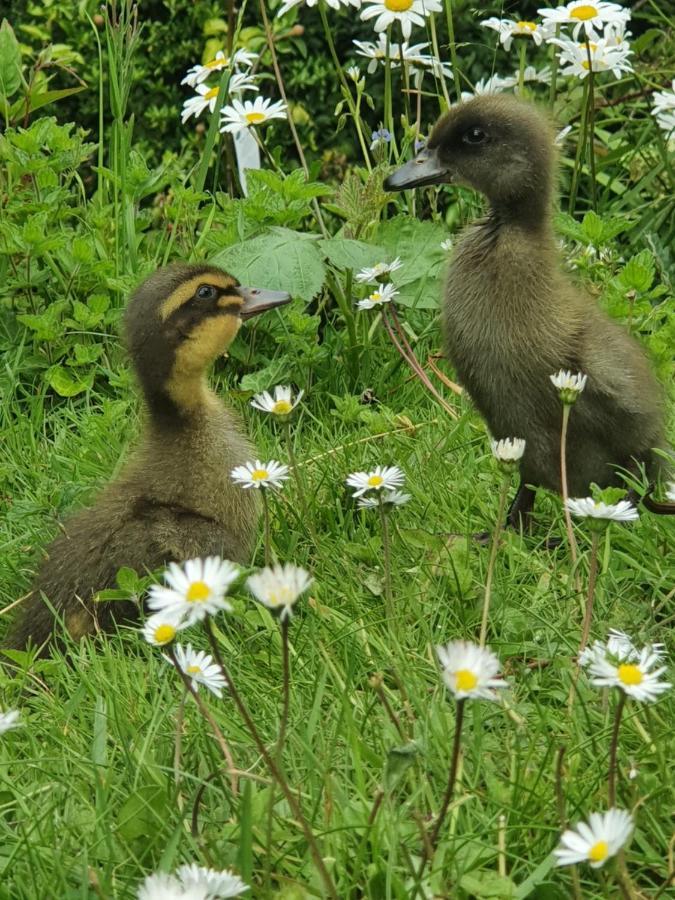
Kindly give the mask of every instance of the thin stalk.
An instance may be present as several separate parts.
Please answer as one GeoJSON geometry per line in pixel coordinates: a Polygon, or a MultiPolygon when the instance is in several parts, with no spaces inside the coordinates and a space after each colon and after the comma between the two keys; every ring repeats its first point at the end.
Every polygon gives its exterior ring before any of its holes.
{"type": "Polygon", "coordinates": [[[594,138],[595,116],[594,87],[594,72],[592,66],[592,61],[590,43],[587,38],[586,43],[587,58],[589,67],[589,85],[587,110],[588,122],[588,149],[591,177],[591,193],[593,210],[597,212],[597,189],[594,138]]]}
{"type": "Polygon", "coordinates": [[[231,788],[234,797],[238,796],[238,781],[235,764],[228,744],[220,728],[200,696],[197,689],[193,687],[192,681],[179,665],[173,647],[168,646],[168,654],[186,689],[194,699],[202,715],[208,723],[220,748],[228,767],[231,788]]]}
{"type": "Polygon", "coordinates": [[[264,552],[265,566],[270,566],[271,564],[272,553],[271,548],[271,529],[269,503],[267,496],[266,489],[262,487],[261,491],[263,508],[264,532],[264,552]]]}
{"type": "Polygon", "coordinates": [[[589,574],[588,591],[586,601],[582,632],[578,653],[581,654],[586,647],[589,639],[592,617],[594,602],[595,589],[597,580],[598,568],[598,553],[600,534],[597,530],[593,530],[591,538],[591,553],[589,567],[589,574]]]}
{"type": "MultiPolygon", "coordinates": [[[[557,89],[557,78],[559,65],[557,49],[556,45],[551,45],[551,78],[549,96],[549,106],[553,107],[556,99],[557,89]]],[[[559,39],[561,27],[558,24],[555,31],[555,37],[559,39]]]]}
{"type": "Polygon", "coordinates": [[[619,699],[615,714],[611,738],[608,771],[608,806],[611,810],[616,804],[616,786],[618,739],[621,719],[626,700],[626,695],[623,691],[619,691],[619,699]]]}
{"type": "Polygon", "coordinates": [[[526,52],[527,49],[526,44],[526,38],[520,38],[519,55],[519,69],[518,86],[519,94],[522,96],[524,92],[525,78],[524,79],[525,74],[526,52]]]}
{"type": "Polygon", "coordinates": [[[388,518],[382,497],[379,495],[378,502],[382,535],[384,579],[385,606],[388,619],[393,624],[395,620],[393,601],[391,578],[391,557],[390,538],[388,518]]]}
{"type": "Polygon", "coordinates": [[[503,879],[507,876],[506,853],[506,817],[504,814],[500,814],[498,822],[498,873],[503,879]]]}
{"type": "Polygon", "coordinates": [[[589,85],[585,82],[582,103],[581,133],[578,141],[575,159],[575,162],[568,206],[568,211],[569,215],[574,215],[582,162],[585,155],[584,151],[586,147],[588,117],[587,112],[589,92],[589,85]]]}
{"type": "Polygon", "coordinates": [[[461,102],[461,86],[456,49],[452,5],[452,0],[445,0],[445,9],[452,68],[457,102],[461,102]]]}
{"type": "Polygon", "coordinates": [[[461,736],[466,698],[457,699],[455,729],[448,780],[440,811],[431,834],[428,847],[424,851],[422,861],[416,877],[416,893],[420,892],[423,873],[437,847],[440,831],[452,799],[457,773],[460,751],[461,736]]]}
{"type": "Polygon", "coordinates": [[[574,574],[576,591],[579,591],[577,568],[578,550],[572,524],[571,514],[567,503],[569,496],[567,474],[567,462],[566,457],[568,425],[571,408],[570,404],[564,403],[563,410],[561,430],[560,453],[561,490],[568,543],[574,574]]]}
{"type": "Polygon", "coordinates": [[[504,525],[504,516],[507,494],[510,481],[510,476],[504,475],[500,488],[497,517],[491,543],[485,587],[481,625],[479,642],[482,649],[485,645],[486,641],[494,569],[501,535],[504,525]]]}
{"type": "Polygon", "coordinates": [[[391,146],[395,148],[393,118],[393,108],[391,78],[391,59],[390,54],[391,32],[391,26],[388,26],[386,33],[385,67],[384,102],[385,125],[391,136],[391,146]]]}
{"type": "Polygon", "coordinates": [[[279,731],[276,748],[276,755],[280,765],[281,764],[286,735],[289,716],[290,698],[290,669],[289,646],[289,629],[290,621],[288,616],[284,616],[280,622],[282,649],[282,706],[279,731]]]}
{"type": "Polygon", "coordinates": [[[207,633],[214,656],[221,668],[233,700],[259,753],[265,762],[272,776],[279,786],[293,814],[302,830],[310,852],[330,900],[339,900],[335,885],[322,857],[316,838],[302,811],[296,795],[291,789],[281,767],[267,748],[260,735],[247,706],[238,692],[221,655],[210,620],[207,620],[207,633]]]}
{"type": "Polygon", "coordinates": [[[185,705],[188,695],[187,689],[182,694],[178,708],[176,712],[175,729],[174,759],[173,763],[174,769],[174,782],[178,788],[181,778],[180,768],[182,745],[182,732],[184,720],[185,705]]]}
{"type": "Polygon", "coordinates": [[[313,541],[316,543],[316,538],[313,528],[313,521],[309,511],[309,507],[306,496],[303,478],[294,453],[293,440],[290,420],[287,415],[282,421],[291,471],[294,479],[303,516],[305,526],[308,530],[313,541]]]}
{"type": "MultiPolygon", "coordinates": [[[[429,20],[432,48],[434,56],[437,60],[441,60],[436,28],[435,21],[435,15],[431,13],[429,20]]],[[[441,84],[441,88],[446,107],[449,108],[451,103],[444,76],[441,71],[439,78],[441,84]]],[[[417,120],[419,124],[421,117],[421,86],[418,95],[418,109],[417,120]]],[[[439,104],[442,113],[443,111],[443,105],[439,104]]]]}

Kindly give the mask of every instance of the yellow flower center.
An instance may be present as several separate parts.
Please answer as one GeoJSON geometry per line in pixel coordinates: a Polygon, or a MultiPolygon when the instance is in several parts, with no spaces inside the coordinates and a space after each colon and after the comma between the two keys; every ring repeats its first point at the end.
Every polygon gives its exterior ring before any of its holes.
{"type": "Polygon", "coordinates": [[[291,412],[292,408],[292,404],[286,400],[277,400],[274,404],[272,412],[277,415],[286,415],[291,412]]]}
{"type": "Polygon", "coordinates": [[[629,686],[641,685],[644,676],[639,667],[633,664],[624,664],[619,665],[617,671],[618,677],[622,684],[629,686]]]}
{"type": "Polygon", "coordinates": [[[593,862],[600,862],[606,859],[608,855],[608,849],[609,851],[608,843],[604,841],[598,841],[588,850],[588,859],[593,862]]]}
{"type": "Polygon", "coordinates": [[[382,484],[384,479],[378,475],[373,475],[368,478],[368,483],[367,481],[369,487],[378,487],[382,484]]]}
{"type": "Polygon", "coordinates": [[[459,691],[470,691],[474,689],[478,682],[478,678],[475,673],[466,669],[459,670],[455,673],[456,689],[459,691]]]}
{"type": "Polygon", "coordinates": [[[215,58],[204,64],[207,69],[214,70],[226,67],[229,65],[229,58],[224,58],[215,58]]]}
{"type": "Polygon", "coordinates": [[[531,32],[535,32],[537,27],[536,23],[529,21],[518,21],[516,24],[517,28],[521,30],[526,30],[531,32]]]}
{"type": "Polygon", "coordinates": [[[369,299],[374,303],[378,303],[382,301],[382,297],[381,293],[376,291],[371,294],[369,299]]]}
{"type": "Polygon", "coordinates": [[[203,100],[209,100],[213,99],[217,97],[219,91],[219,87],[215,87],[210,89],[207,93],[203,95],[203,100]]]}
{"type": "Polygon", "coordinates": [[[404,12],[410,9],[413,5],[413,0],[384,0],[384,4],[387,9],[392,12],[404,12]]]}
{"type": "Polygon", "coordinates": [[[156,628],[154,635],[155,641],[159,644],[165,644],[171,641],[175,637],[176,631],[175,627],[169,624],[163,624],[156,628]]]}
{"type": "Polygon", "coordinates": [[[186,598],[188,602],[195,602],[200,603],[205,601],[210,595],[211,591],[207,584],[201,580],[191,583],[186,594],[186,598]]]}
{"type": "Polygon", "coordinates": [[[190,665],[186,668],[186,673],[191,675],[200,674],[202,671],[200,666],[194,664],[190,665]]]}
{"type": "Polygon", "coordinates": [[[257,482],[265,480],[269,477],[269,472],[264,469],[256,469],[251,472],[251,477],[254,482],[257,482]]]}
{"type": "Polygon", "coordinates": [[[570,17],[582,21],[586,21],[591,19],[598,15],[598,11],[596,7],[591,5],[581,5],[570,11],[570,17]]]}
{"type": "Polygon", "coordinates": [[[266,117],[264,113],[258,112],[250,112],[245,114],[245,117],[249,124],[255,125],[260,123],[264,121],[266,117]]]}

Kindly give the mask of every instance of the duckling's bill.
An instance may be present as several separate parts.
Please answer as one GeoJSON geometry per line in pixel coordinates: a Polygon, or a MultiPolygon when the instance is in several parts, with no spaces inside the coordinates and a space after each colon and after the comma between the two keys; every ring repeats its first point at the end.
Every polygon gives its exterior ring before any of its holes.
{"type": "Polygon", "coordinates": [[[289,303],[291,299],[290,294],[286,292],[240,286],[236,288],[245,301],[241,308],[240,313],[242,319],[247,319],[263,312],[289,303]]]}
{"type": "Polygon", "coordinates": [[[437,148],[425,148],[410,161],[390,174],[384,181],[385,190],[395,191],[435,184],[448,183],[452,181],[451,175],[448,169],[441,160],[437,148]]]}

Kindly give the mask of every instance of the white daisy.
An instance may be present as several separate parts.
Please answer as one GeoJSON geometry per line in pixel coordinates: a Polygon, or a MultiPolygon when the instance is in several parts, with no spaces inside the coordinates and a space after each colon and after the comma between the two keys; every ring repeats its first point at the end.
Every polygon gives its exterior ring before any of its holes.
{"type": "Polygon", "coordinates": [[[467,698],[497,700],[496,689],[506,687],[506,682],[498,677],[500,670],[499,660],[491,650],[466,641],[457,640],[435,648],[441,665],[443,680],[450,691],[458,700],[467,698]]]}
{"type": "Polygon", "coordinates": [[[668,500],[675,502],[675,480],[668,483],[666,490],[666,496],[668,500]]]}
{"type": "Polygon", "coordinates": [[[231,606],[225,599],[225,594],[238,575],[238,569],[232,562],[214,556],[203,559],[194,559],[186,561],[182,567],[174,562],[170,563],[164,577],[168,587],[155,584],[150,587],[147,604],[150,609],[182,617],[187,626],[221,610],[231,611],[231,606]]]}
{"type": "Polygon", "coordinates": [[[357,503],[358,508],[379,508],[380,505],[387,506],[400,506],[406,504],[411,499],[411,495],[397,490],[385,491],[375,496],[360,496],[357,503]]]}
{"type": "Polygon", "coordinates": [[[401,469],[395,466],[389,467],[377,466],[373,471],[367,472],[363,471],[352,473],[346,478],[346,484],[354,490],[353,497],[358,498],[370,490],[381,491],[389,491],[401,487],[405,480],[405,476],[401,469]]]}
{"type": "Polygon", "coordinates": [[[176,874],[186,888],[197,887],[204,887],[208,892],[209,898],[229,898],[236,897],[250,889],[240,878],[229,871],[218,871],[192,864],[179,867],[176,874]]]}
{"type": "MultiPolygon", "coordinates": [[[[317,5],[318,0],[285,0],[277,13],[277,17],[280,17],[296,6],[306,5],[307,7],[311,8],[317,5]]],[[[325,0],[326,4],[333,9],[338,10],[342,6],[346,7],[351,6],[359,7],[361,0],[325,0]]]]}
{"type": "MultiPolygon", "coordinates": [[[[433,55],[425,52],[430,47],[428,42],[411,45],[405,41],[401,43],[390,43],[388,57],[392,68],[398,68],[403,60],[412,66],[413,71],[418,67],[431,69],[438,76],[448,78],[452,77],[452,70],[449,64],[440,60],[433,55]]],[[[373,74],[377,69],[378,63],[385,66],[387,58],[387,38],[385,34],[379,33],[377,43],[354,40],[357,54],[370,60],[367,70],[369,74],[373,74]]]]}
{"type": "Polygon", "coordinates": [[[348,67],[345,71],[345,73],[352,81],[356,83],[360,80],[361,76],[360,70],[357,66],[353,65],[348,67]]]}
{"type": "Polygon", "coordinates": [[[622,500],[614,504],[607,504],[596,501],[591,497],[585,498],[568,498],[567,507],[573,515],[582,518],[590,518],[610,521],[629,522],[639,520],[638,510],[628,500],[622,500]]]}
{"type": "Polygon", "coordinates": [[[199,64],[189,69],[181,84],[186,84],[191,87],[194,87],[207,79],[213,72],[217,72],[230,67],[230,64],[234,68],[240,66],[250,67],[258,59],[258,55],[243,49],[239,49],[231,57],[227,57],[223,51],[217,51],[215,58],[203,64],[199,64]]]}
{"type": "Polygon", "coordinates": [[[503,77],[496,74],[488,78],[484,78],[475,83],[473,91],[462,91],[461,96],[462,100],[468,100],[475,96],[479,96],[485,94],[493,94],[502,92],[514,86],[515,80],[511,77],[503,77]]]}
{"type": "Polygon", "coordinates": [[[221,110],[221,132],[237,133],[245,129],[258,126],[266,123],[273,119],[287,119],[287,105],[282,101],[273,102],[268,98],[257,97],[254,102],[248,100],[243,102],[237,99],[233,100],[231,105],[224,106],[221,110]]]}
{"type": "MultiPolygon", "coordinates": [[[[655,92],[653,96],[653,104],[652,113],[655,117],[659,126],[665,133],[667,138],[675,137],[675,79],[672,80],[672,89],[655,92]]],[[[672,488],[674,496],[669,499],[675,499],[675,481],[672,488]]]]}
{"type": "MultiPolygon", "coordinates": [[[[526,66],[523,72],[523,83],[530,83],[550,84],[551,78],[551,68],[547,66],[539,70],[532,66],[526,66]]],[[[520,76],[520,71],[516,70],[511,78],[514,87],[519,86],[520,76]]]]}
{"type": "Polygon", "coordinates": [[[392,24],[397,21],[400,23],[404,39],[409,39],[413,25],[421,26],[425,25],[425,20],[430,14],[443,11],[440,0],[366,0],[366,4],[362,10],[361,15],[361,20],[367,20],[377,17],[374,26],[376,32],[383,32],[392,24]]]}
{"type": "Polygon", "coordinates": [[[144,881],[139,887],[136,900],[208,900],[207,890],[193,889],[187,892],[179,880],[172,875],[165,873],[156,873],[146,877],[144,881]]]}
{"type": "Polygon", "coordinates": [[[598,38],[597,41],[579,44],[565,39],[551,39],[550,43],[557,45],[561,50],[559,58],[562,65],[561,74],[567,76],[574,76],[584,79],[590,71],[596,72],[611,71],[618,80],[623,72],[632,72],[633,68],[628,58],[632,54],[632,50],[609,44],[605,38],[598,38]]]}
{"type": "Polygon", "coordinates": [[[524,453],[526,442],[524,439],[516,438],[505,438],[498,441],[491,439],[491,447],[492,453],[496,460],[509,463],[516,462],[521,459],[524,453]]]}
{"type": "Polygon", "coordinates": [[[288,563],[284,565],[278,564],[272,567],[267,567],[247,579],[247,587],[259,602],[273,611],[279,611],[282,620],[291,616],[293,607],[302,593],[308,590],[313,580],[307,571],[300,567],[288,563]]]}
{"type": "Polygon", "coordinates": [[[632,833],[634,825],[631,815],[623,810],[611,809],[604,813],[591,813],[588,823],[580,822],[572,829],[566,830],[561,836],[559,846],[553,851],[556,858],[556,865],[560,866],[588,862],[592,868],[599,868],[610,858],[618,853],[627,843],[632,833]]]}
{"type": "Polygon", "coordinates": [[[380,284],[368,297],[362,300],[357,303],[357,309],[362,310],[368,310],[392,301],[399,293],[392,284],[380,284]]]}
{"type": "MultiPolygon", "coordinates": [[[[215,664],[211,656],[202,651],[195,651],[190,643],[184,648],[181,644],[177,644],[174,650],[179,669],[191,679],[193,687],[202,684],[218,697],[222,698],[222,689],[227,687],[227,682],[219,665],[215,664]]],[[[173,662],[169,657],[163,656],[172,666],[173,662]]]]}
{"type": "Polygon", "coordinates": [[[565,5],[554,9],[542,8],[537,10],[544,20],[544,24],[554,30],[557,25],[574,24],[573,36],[576,41],[582,28],[589,39],[595,39],[608,23],[616,23],[625,22],[630,18],[631,12],[617,4],[600,0],[593,2],[586,0],[576,0],[565,5]]]}
{"type": "Polygon", "coordinates": [[[390,276],[391,272],[398,270],[403,266],[400,257],[396,257],[391,263],[379,262],[374,266],[369,268],[363,268],[356,274],[355,279],[357,283],[375,283],[386,280],[383,276],[390,276]]]}
{"type": "Polygon", "coordinates": [[[18,710],[8,710],[4,712],[0,712],[0,735],[1,735],[20,726],[20,714],[18,710]]]}
{"type": "Polygon", "coordinates": [[[142,631],[144,639],[149,643],[155,646],[163,646],[173,641],[178,631],[187,626],[180,610],[172,610],[168,608],[157,613],[151,616],[145,621],[142,631]]]}
{"type": "Polygon", "coordinates": [[[557,373],[549,377],[554,386],[558,389],[561,399],[564,404],[573,404],[586,385],[588,376],[582,373],[572,374],[569,370],[561,370],[557,373]]]}
{"type": "MultiPolygon", "coordinates": [[[[610,629],[606,643],[596,640],[579,655],[579,665],[586,667],[599,658],[608,657],[617,662],[633,662],[639,660],[640,652],[630,637],[623,632],[615,629],[610,629]]],[[[648,644],[648,650],[662,660],[666,654],[665,645],[661,643],[648,644]]]]}
{"type": "Polygon", "coordinates": [[[300,401],[305,391],[301,390],[293,400],[291,386],[278,385],[274,389],[274,397],[267,391],[255,395],[250,402],[251,406],[264,412],[271,413],[276,416],[285,417],[290,414],[300,401]]]}
{"type": "Polygon", "coordinates": [[[649,645],[640,650],[637,657],[633,655],[623,660],[610,652],[608,644],[604,645],[600,642],[594,642],[591,652],[583,655],[583,664],[591,677],[591,683],[599,687],[617,687],[629,696],[640,702],[654,702],[660,694],[670,689],[671,683],[658,680],[666,670],[666,666],[661,665],[665,652],[657,645],[649,645]]]}
{"type": "Polygon", "coordinates": [[[196,87],[197,95],[190,98],[184,102],[181,117],[181,122],[184,123],[192,116],[198,117],[208,106],[210,114],[214,111],[219,90],[219,86],[211,87],[199,83],[196,87]]]}
{"type": "Polygon", "coordinates": [[[482,26],[495,30],[499,35],[499,41],[504,47],[506,51],[510,50],[514,38],[519,37],[531,38],[537,46],[540,46],[545,37],[544,28],[535,22],[526,20],[521,20],[501,19],[497,17],[492,17],[480,22],[482,26]]]}
{"type": "Polygon", "coordinates": [[[453,246],[453,242],[452,239],[448,238],[441,242],[440,246],[442,250],[446,251],[446,252],[451,250],[453,246]]]}
{"type": "Polygon", "coordinates": [[[272,488],[281,488],[289,476],[289,470],[287,465],[281,464],[274,460],[263,463],[259,459],[254,462],[247,462],[243,465],[235,467],[231,473],[232,480],[246,489],[251,488],[261,489],[272,488]]]}

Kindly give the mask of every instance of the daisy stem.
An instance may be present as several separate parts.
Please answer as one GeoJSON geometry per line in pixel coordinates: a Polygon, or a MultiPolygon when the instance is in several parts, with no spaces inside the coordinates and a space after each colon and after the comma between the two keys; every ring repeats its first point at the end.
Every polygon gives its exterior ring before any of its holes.
{"type": "Polygon", "coordinates": [[[316,543],[316,536],[313,529],[313,520],[309,513],[309,508],[306,497],[303,478],[294,453],[293,440],[291,424],[288,416],[282,420],[290,465],[297,491],[305,526],[308,530],[313,541],[316,543]]]}
{"type": "Polygon", "coordinates": [[[610,747],[608,773],[608,806],[611,810],[616,804],[616,783],[618,740],[621,719],[626,700],[626,695],[623,691],[619,691],[619,699],[615,714],[612,732],[610,747]]]}
{"type": "Polygon", "coordinates": [[[461,102],[461,87],[456,49],[452,7],[452,0],[445,0],[445,9],[451,60],[457,102],[461,102]]]}
{"type": "Polygon", "coordinates": [[[278,739],[277,740],[276,751],[277,761],[281,764],[289,716],[290,694],[290,668],[289,645],[289,619],[286,615],[280,622],[282,649],[282,707],[278,739]]]}
{"type": "MultiPolygon", "coordinates": [[[[272,60],[272,64],[280,94],[288,110],[288,115],[287,119],[305,176],[309,181],[310,175],[302,145],[297,132],[287,97],[283,80],[278,62],[272,31],[267,13],[265,0],[259,0],[259,4],[266,40],[272,60]]],[[[312,205],[316,220],[323,238],[329,237],[317,199],[313,198],[312,205]]],[[[240,19],[243,12],[245,5],[240,13],[240,19]]]]}
{"type": "Polygon", "coordinates": [[[524,91],[525,77],[526,49],[526,40],[521,38],[520,40],[519,53],[519,67],[518,90],[520,95],[522,96],[524,91]]]}
{"type": "Polygon", "coordinates": [[[581,654],[586,647],[589,637],[591,625],[595,591],[598,569],[598,553],[600,534],[597,530],[593,530],[591,537],[591,553],[589,565],[589,577],[588,588],[582,632],[578,653],[581,654]]]}
{"type": "Polygon", "coordinates": [[[580,591],[577,568],[578,550],[572,524],[571,512],[568,507],[569,491],[568,491],[566,454],[568,426],[571,407],[568,403],[563,403],[563,409],[561,430],[560,453],[561,490],[563,502],[563,507],[568,543],[572,564],[575,589],[578,595],[580,591]]]}
{"type": "Polygon", "coordinates": [[[394,619],[394,611],[391,580],[391,557],[390,538],[388,518],[381,494],[379,494],[378,499],[382,535],[383,555],[385,604],[387,617],[393,625],[394,619]]]}
{"type": "Polygon", "coordinates": [[[264,530],[264,557],[266,566],[271,566],[271,536],[270,515],[269,504],[264,487],[261,491],[263,508],[264,530]]]}
{"type": "Polygon", "coordinates": [[[389,131],[391,138],[391,146],[396,154],[396,146],[394,138],[393,112],[392,99],[391,72],[391,58],[390,54],[391,34],[391,26],[387,26],[386,35],[385,68],[384,102],[385,120],[385,126],[389,131]]]}
{"type": "MultiPolygon", "coordinates": [[[[441,59],[435,22],[435,15],[431,13],[429,20],[432,48],[434,56],[437,60],[441,59]]],[[[451,103],[444,77],[442,71],[439,77],[441,84],[441,88],[444,100],[446,105],[446,109],[450,107],[451,103]]],[[[417,132],[419,132],[419,123],[421,119],[421,85],[418,94],[417,132]]],[[[443,105],[439,103],[441,112],[444,111],[443,105]]]]}
{"type": "Polygon", "coordinates": [[[491,543],[485,587],[479,643],[481,648],[485,647],[487,633],[493,576],[500,538],[504,525],[504,514],[510,479],[509,475],[504,475],[500,488],[497,517],[491,543]]]}
{"type": "Polygon", "coordinates": [[[229,769],[230,783],[234,798],[238,796],[238,782],[235,765],[229,746],[220,728],[216,722],[207,706],[203,702],[197,690],[192,686],[192,681],[179,665],[173,647],[169,646],[168,650],[169,656],[185,687],[195,701],[200,712],[208,723],[214,735],[229,769]]]}
{"type": "Polygon", "coordinates": [[[176,729],[175,734],[174,757],[174,781],[177,787],[179,786],[181,779],[180,765],[181,761],[182,739],[182,732],[184,720],[185,705],[188,695],[187,690],[184,690],[178,707],[176,713],[175,725],[176,729]]]}
{"type": "Polygon", "coordinates": [[[588,39],[585,41],[589,71],[588,101],[586,111],[588,119],[588,157],[590,166],[591,178],[591,193],[593,210],[597,212],[597,192],[594,139],[595,113],[594,92],[594,74],[593,70],[590,43],[588,39]]]}
{"type": "MultiPolygon", "coordinates": [[[[551,70],[551,77],[549,97],[549,106],[553,107],[556,99],[557,89],[557,79],[559,64],[555,45],[551,45],[551,53],[552,57],[551,70]]],[[[560,26],[556,25],[555,36],[558,39],[560,35],[560,26]]]]}
{"type": "Polygon", "coordinates": [[[581,169],[587,137],[587,124],[588,120],[587,113],[589,86],[585,81],[583,91],[581,125],[581,133],[579,137],[577,145],[573,175],[568,206],[568,213],[573,217],[575,208],[581,169]]]}
{"type": "Polygon", "coordinates": [[[295,793],[291,789],[281,767],[267,748],[259,733],[248,708],[237,690],[224,662],[210,620],[207,620],[207,633],[214,656],[220,666],[227,683],[230,694],[248,730],[259,753],[265,762],[272,776],[279,786],[287,801],[291,811],[301,828],[318,872],[323,882],[328,896],[333,900],[339,900],[335,886],[321,854],[316,838],[302,810],[295,793]]]}

